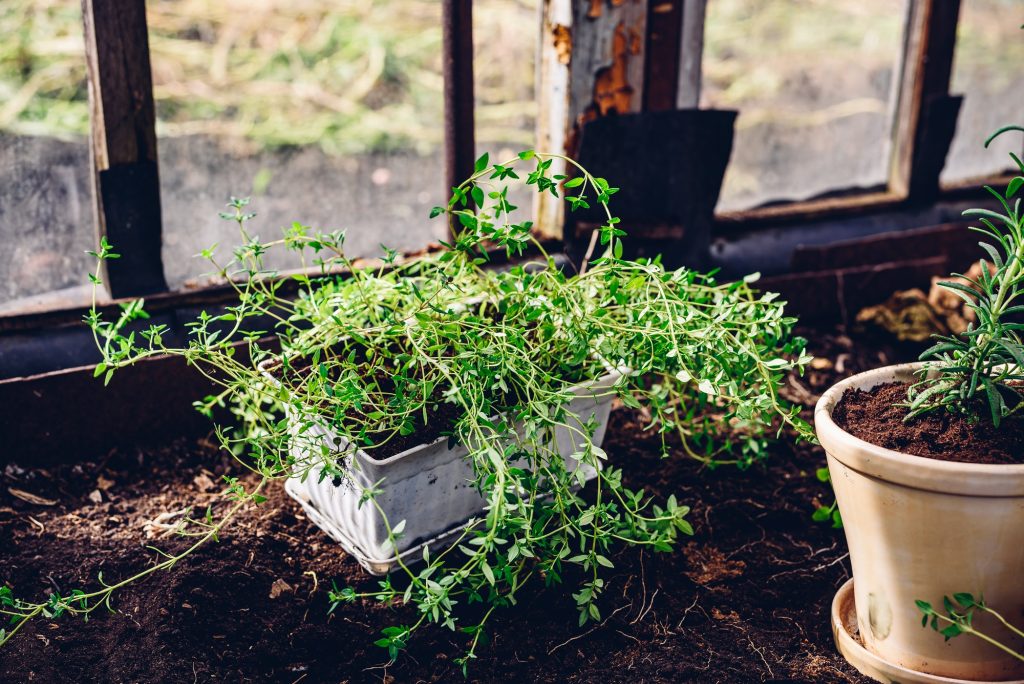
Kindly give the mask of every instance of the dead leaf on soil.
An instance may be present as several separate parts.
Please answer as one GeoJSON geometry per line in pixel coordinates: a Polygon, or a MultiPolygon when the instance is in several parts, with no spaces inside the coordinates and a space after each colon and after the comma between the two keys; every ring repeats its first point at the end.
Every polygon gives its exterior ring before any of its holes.
{"type": "Polygon", "coordinates": [[[101,492],[97,488],[88,494],[88,499],[92,502],[96,504],[102,503],[103,499],[101,492]]]}
{"type": "Polygon", "coordinates": [[[57,504],[56,500],[49,499],[18,489],[9,486],[8,492],[13,496],[34,505],[53,506],[57,504]]]}
{"type": "MultiPolygon", "coordinates": [[[[975,262],[963,277],[933,277],[928,294],[917,288],[895,292],[884,303],[861,310],[857,316],[857,321],[874,325],[894,334],[898,340],[925,341],[935,334],[945,335],[962,333],[976,318],[975,313],[959,295],[940,285],[944,281],[967,285],[979,279],[983,271],[981,262],[975,262]]],[[[994,264],[988,264],[989,274],[994,273],[994,264]]]]}
{"type": "Polygon", "coordinates": [[[947,334],[951,331],[942,316],[930,303],[926,294],[918,288],[895,292],[884,303],[862,309],[857,315],[857,323],[871,324],[894,334],[898,340],[919,342],[928,340],[933,334],[947,334]]]}
{"type": "Polygon", "coordinates": [[[193,482],[201,491],[206,492],[213,490],[216,486],[212,479],[205,473],[201,473],[194,478],[193,477],[193,482]]]}
{"type": "Polygon", "coordinates": [[[98,489],[105,492],[109,490],[115,483],[115,481],[107,478],[102,475],[97,477],[96,485],[98,489]]]}
{"type": "Polygon", "coordinates": [[[283,593],[294,591],[292,587],[282,579],[278,578],[273,583],[270,591],[269,598],[274,599],[278,598],[283,593]]]}

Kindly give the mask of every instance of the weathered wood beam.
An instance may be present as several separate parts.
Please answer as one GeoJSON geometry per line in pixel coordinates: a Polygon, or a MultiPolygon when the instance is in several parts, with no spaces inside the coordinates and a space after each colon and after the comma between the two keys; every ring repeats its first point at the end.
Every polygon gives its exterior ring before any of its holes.
{"type": "MultiPolygon", "coordinates": [[[[647,32],[648,0],[541,0],[541,43],[537,84],[539,112],[537,133],[538,149],[575,155],[580,131],[586,122],[615,113],[622,114],[642,111],[644,103],[645,59],[647,32]]],[[[535,209],[538,232],[545,237],[560,238],[565,209],[561,200],[538,193],[535,209]]],[[[552,173],[564,173],[564,166],[554,164],[552,173]]]]}
{"type": "Polygon", "coordinates": [[[679,65],[680,41],[683,23],[683,8],[684,0],[652,0],[649,4],[647,26],[646,67],[643,111],[663,111],[675,108],[677,90],[679,79],[679,65]]]}
{"type": "Polygon", "coordinates": [[[445,195],[473,173],[475,157],[474,87],[473,52],[472,0],[444,0],[442,4],[444,101],[445,157],[445,195]]]}
{"type": "MultiPolygon", "coordinates": [[[[547,152],[565,152],[570,122],[570,96],[571,64],[573,48],[573,19],[572,0],[541,0],[540,15],[540,39],[537,63],[536,94],[537,103],[536,140],[537,150],[547,152]]],[[[561,239],[564,216],[563,203],[542,193],[534,197],[535,232],[546,238],[561,239]]],[[[564,166],[560,164],[559,173],[564,172],[564,166]]]]}
{"type": "Polygon", "coordinates": [[[698,108],[700,99],[702,79],[702,65],[706,8],[707,0],[683,0],[682,26],[678,57],[679,71],[676,98],[676,109],[698,108]]]}
{"type": "Polygon", "coordinates": [[[161,254],[161,219],[154,104],[144,0],[83,0],[83,7],[91,123],[91,137],[95,219],[98,237],[105,237],[122,257],[105,263],[104,281],[111,297],[138,296],[166,290],[161,254]]]}
{"type": "Polygon", "coordinates": [[[904,47],[894,86],[895,110],[893,120],[892,151],[890,163],[889,188],[892,193],[913,200],[931,200],[938,194],[938,177],[950,143],[959,109],[959,100],[949,95],[960,0],[911,0],[908,5],[904,36],[904,47]]]}
{"type": "Polygon", "coordinates": [[[650,0],[647,24],[646,75],[644,94],[644,112],[698,108],[700,99],[705,15],[707,0],[650,0]]]}

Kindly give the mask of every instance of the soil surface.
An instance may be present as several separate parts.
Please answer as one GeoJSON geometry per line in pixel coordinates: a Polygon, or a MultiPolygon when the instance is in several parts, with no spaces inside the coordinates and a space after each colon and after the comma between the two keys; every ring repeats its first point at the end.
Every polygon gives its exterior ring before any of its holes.
{"type": "Polygon", "coordinates": [[[984,464],[1019,464],[1024,462],[1024,420],[1014,419],[1004,421],[997,430],[987,417],[987,406],[978,407],[982,418],[973,421],[944,410],[931,412],[917,417],[909,422],[904,422],[907,411],[901,404],[906,402],[906,384],[893,382],[877,386],[868,391],[856,390],[845,394],[833,411],[833,419],[839,427],[859,438],[873,444],[901,452],[939,460],[984,464]]]}
{"type": "MultiPolygon", "coordinates": [[[[521,592],[519,605],[496,613],[489,630],[491,637],[469,669],[469,681],[608,682],[866,682],[834,650],[829,625],[829,605],[836,590],[850,575],[843,532],[810,520],[816,506],[832,503],[830,489],[813,476],[824,460],[820,448],[783,439],[764,463],[743,472],[725,467],[709,471],[678,453],[664,461],[658,456],[654,436],[642,432],[632,411],[613,411],[605,447],[631,489],[643,486],[662,499],[673,493],[693,510],[689,517],[696,532],[671,554],[620,548],[608,576],[601,623],[581,626],[567,588],[536,585],[521,592]]],[[[432,627],[419,631],[394,664],[374,642],[383,627],[413,621],[413,608],[385,608],[372,602],[343,605],[328,616],[327,589],[333,581],[368,591],[378,582],[303,516],[277,483],[261,506],[249,509],[214,543],[172,569],[123,590],[114,601],[115,614],[97,612],[88,624],[71,618],[30,622],[0,653],[0,681],[207,682],[458,682],[464,679],[454,661],[467,645],[466,635],[432,627]]],[[[20,597],[38,599],[52,591],[94,587],[100,570],[108,582],[146,567],[155,557],[147,545],[179,550],[186,542],[169,532],[186,507],[224,509],[220,475],[239,472],[239,466],[204,440],[173,443],[155,451],[114,451],[95,460],[46,470],[7,466],[0,489],[0,578],[20,597]]],[[[807,377],[791,378],[784,393],[809,411],[818,397],[836,378],[908,357],[818,332],[809,335],[820,355],[807,377]]]]}

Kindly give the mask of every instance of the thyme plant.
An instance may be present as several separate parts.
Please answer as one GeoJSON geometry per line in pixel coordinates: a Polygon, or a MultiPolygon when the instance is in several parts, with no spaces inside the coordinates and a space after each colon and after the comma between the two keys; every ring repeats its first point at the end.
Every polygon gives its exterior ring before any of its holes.
{"type": "MultiPolygon", "coordinates": [[[[350,455],[318,437],[316,426],[325,425],[371,454],[436,427],[467,448],[487,511],[445,549],[424,550],[421,564],[403,563],[372,592],[337,586],[329,594],[332,612],[340,603],[367,600],[416,606],[410,621],[386,629],[377,643],[395,657],[418,628],[431,622],[467,633],[463,667],[473,657],[492,611],[514,603],[527,583],[572,581],[581,623],[600,619],[604,578],[617,545],[638,545],[669,552],[678,534],[692,534],[686,506],[629,488],[593,438],[594,423],[574,420],[567,410],[574,385],[618,373],[608,393],[641,412],[647,429],[659,435],[664,456],[675,446],[707,465],[748,466],[764,456],[767,437],[788,425],[809,436],[810,429],[778,395],[785,374],[810,362],[776,295],[756,293],[746,281],[726,283],[687,269],[667,270],[656,260],[622,259],[623,228],[608,206],[617,189],[565,157],[528,151],[498,165],[480,158],[471,177],[454,189],[448,205],[432,210],[459,228],[441,253],[406,262],[390,251],[377,263],[355,263],[345,254],[345,232],[323,232],[295,223],[277,240],[264,242],[251,232],[247,200],[232,200],[224,217],[237,223],[242,243],[226,258],[212,247],[201,254],[237,293],[237,303],[193,320],[182,346],[164,325],[147,325],[143,300],[123,304],[118,316],[108,320],[95,305],[87,319],[103,357],[95,373],[106,377],[148,356],[180,355],[219,388],[196,405],[207,416],[227,405],[237,419],[215,428],[222,444],[259,477],[251,492],[232,480],[236,505],[222,517],[197,520],[202,541],[216,537],[244,502],[260,503],[265,482],[291,477],[329,478],[352,487],[350,455]],[[508,200],[511,181],[566,200],[572,209],[601,205],[607,218],[597,234],[602,252],[576,273],[558,267],[508,200]],[[596,479],[582,494],[583,470],[567,468],[551,437],[555,428],[570,429],[577,445],[572,458],[598,470],[596,479]],[[308,268],[287,278],[263,265],[270,249],[295,250],[308,268]],[[508,269],[487,268],[495,247],[514,257],[536,254],[508,269]],[[551,172],[557,158],[574,168],[572,178],[551,172]],[[460,610],[478,602],[481,610],[460,610]]],[[[33,616],[87,615],[126,582],[33,603],[0,593],[1,609],[15,624],[2,643],[33,616]]],[[[92,281],[99,286],[104,261],[118,256],[104,241],[92,281]]],[[[364,506],[376,504],[386,480],[361,491],[364,506]]],[[[192,548],[132,578],[170,567],[192,548]]],[[[401,536],[404,520],[388,520],[392,540],[401,536]]]]}
{"type": "Polygon", "coordinates": [[[964,634],[969,634],[981,639],[1017,659],[1024,662],[1024,653],[1011,647],[976,628],[974,624],[974,614],[989,614],[1015,636],[1024,639],[1024,631],[1012,625],[998,612],[987,605],[982,596],[976,599],[971,593],[955,593],[952,598],[943,596],[943,611],[937,611],[929,602],[916,600],[917,609],[922,613],[922,628],[930,625],[932,629],[942,634],[946,641],[964,634]]]}
{"type": "MultiPolygon", "coordinates": [[[[1008,182],[1004,193],[987,186],[986,190],[998,200],[1003,213],[980,208],[965,210],[964,215],[978,218],[981,226],[970,228],[992,239],[979,244],[991,258],[991,265],[983,258],[980,276],[976,280],[956,273],[958,280],[942,282],[941,286],[963,299],[968,307],[975,312],[977,320],[961,336],[936,336],[937,343],[923,353],[920,359],[928,361],[919,372],[920,380],[908,389],[908,420],[931,411],[942,409],[976,418],[979,407],[986,405],[993,424],[998,427],[1002,420],[1015,414],[1024,406],[1024,388],[1019,384],[1024,378],[1024,346],[1020,333],[1024,324],[1014,321],[1024,310],[1019,300],[1024,282],[1024,222],[1018,194],[1024,182],[1024,163],[1015,153],[1009,153],[1020,173],[1008,182]]],[[[1008,126],[998,130],[984,142],[986,147],[997,137],[1009,131],[1024,131],[1021,126],[1008,126]]]]}

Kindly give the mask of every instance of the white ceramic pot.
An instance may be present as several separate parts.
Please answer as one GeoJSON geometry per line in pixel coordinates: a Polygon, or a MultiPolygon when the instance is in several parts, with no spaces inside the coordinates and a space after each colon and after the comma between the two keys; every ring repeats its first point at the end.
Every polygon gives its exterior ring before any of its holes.
{"type": "MultiPolygon", "coordinates": [[[[286,483],[286,492],[299,502],[310,519],[340,544],[372,574],[384,575],[395,567],[400,556],[404,562],[414,562],[421,557],[423,547],[428,545],[435,554],[459,534],[468,522],[483,511],[486,501],[471,483],[476,479],[466,446],[459,445],[449,448],[446,436],[383,459],[375,458],[361,449],[352,452],[345,439],[326,426],[307,420],[303,438],[293,443],[293,456],[298,464],[315,463],[321,455],[308,453],[325,449],[344,458],[349,477],[336,485],[330,476],[320,480],[320,466],[314,466],[305,479],[291,478],[286,483]],[[374,498],[380,509],[369,503],[360,503],[363,490],[379,482],[380,493],[374,498]],[[393,528],[403,521],[404,529],[394,545],[389,538],[388,525],[393,528]]],[[[603,440],[615,392],[611,389],[620,374],[611,373],[594,382],[578,385],[571,390],[576,397],[568,403],[566,423],[581,426],[593,417],[597,425],[591,441],[598,447],[603,440]]],[[[579,436],[563,426],[554,431],[555,446],[570,472],[582,467],[585,481],[597,476],[594,468],[569,457],[578,450],[579,436]]]]}
{"type": "MultiPolygon", "coordinates": [[[[1012,623],[1024,627],[1024,465],[991,465],[950,462],[910,455],[876,446],[850,435],[835,424],[830,414],[845,392],[857,389],[866,390],[889,381],[912,382],[920,364],[905,364],[865,372],[838,383],[823,395],[815,408],[815,429],[827,456],[829,470],[844,525],[853,570],[856,612],[860,638],[867,650],[894,665],[914,671],[951,678],[997,681],[1024,677],[1024,664],[970,634],[947,641],[931,629],[923,628],[915,599],[925,600],[941,610],[943,596],[963,591],[982,597],[1012,623]]],[[[976,628],[1006,643],[1024,647],[989,615],[976,616],[976,628]]]]}

